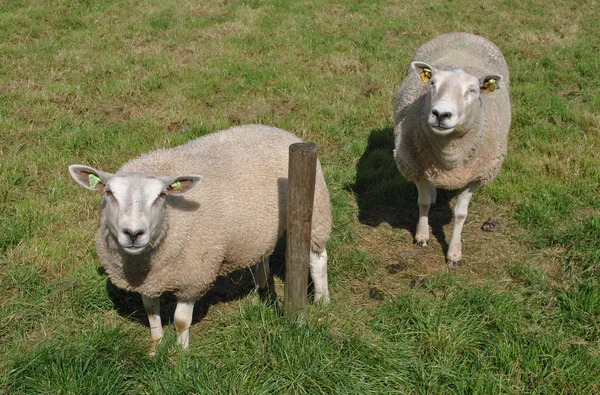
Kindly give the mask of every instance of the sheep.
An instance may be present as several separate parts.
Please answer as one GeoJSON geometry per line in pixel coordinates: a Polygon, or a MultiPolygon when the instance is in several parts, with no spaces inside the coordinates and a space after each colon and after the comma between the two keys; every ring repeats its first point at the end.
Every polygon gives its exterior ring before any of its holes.
{"type": "Polygon", "coordinates": [[[487,39],[470,33],[451,33],[439,36],[419,47],[412,60],[405,79],[399,88],[394,108],[395,159],[398,168],[406,179],[415,183],[418,190],[419,218],[415,234],[416,246],[426,246],[429,240],[428,212],[431,204],[436,202],[436,188],[451,190],[460,190],[454,210],[454,226],[446,258],[450,266],[460,265],[462,254],[461,234],[468,210],[468,204],[478,186],[489,184],[497,177],[507,151],[507,138],[511,120],[508,66],[499,48],[487,39]]]}
{"type": "MultiPolygon", "coordinates": [[[[90,190],[104,191],[96,240],[97,254],[112,283],[119,288],[141,294],[150,325],[150,355],[164,336],[160,316],[160,295],[170,290],[177,299],[174,321],[177,333],[177,341],[183,349],[189,349],[189,331],[195,301],[208,290],[218,276],[256,263],[255,280],[258,290],[266,290],[269,257],[287,225],[287,176],[290,144],[302,141],[295,135],[277,128],[260,125],[247,125],[232,128],[204,136],[172,149],[161,149],[144,154],[124,164],[115,175],[83,165],[69,165],[69,173],[77,183],[90,190]]],[[[315,291],[314,299],[325,303],[329,301],[326,246],[332,225],[329,195],[321,167],[318,162],[312,223],[310,271],[315,291]]]]}

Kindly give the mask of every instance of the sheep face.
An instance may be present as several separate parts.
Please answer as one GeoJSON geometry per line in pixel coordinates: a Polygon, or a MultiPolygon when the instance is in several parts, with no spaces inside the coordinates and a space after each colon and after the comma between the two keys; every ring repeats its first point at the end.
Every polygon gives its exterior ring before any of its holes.
{"type": "Polygon", "coordinates": [[[481,79],[466,73],[460,69],[449,71],[439,70],[421,62],[414,62],[410,65],[427,86],[425,101],[424,115],[431,131],[437,135],[444,136],[454,133],[463,134],[465,129],[469,129],[471,122],[478,121],[481,108],[480,94],[495,90],[501,78],[499,75],[487,75],[481,79]],[[493,85],[489,84],[491,80],[493,85]]]}
{"type": "Polygon", "coordinates": [[[167,185],[161,180],[157,178],[138,174],[131,174],[123,176],[115,176],[110,179],[105,186],[104,210],[106,214],[107,226],[110,233],[124,251],[129,254],[136,255],[142,252],[161,235],[164,215],[164,208],[167,191],[167,185]]]}
{"type": "Polygon", "coordinates": [[[103,221],[118,248],[128,255],[139,255],[154,244],[161,237],[163,230],[164,212],[167,195],[185,195],[192,192],[199,187],[203,177],[194,175],[174,177],[160,177],[139,173],[110,174],[85,166],[73,165],[68,168],[71,176],[81,185],[88,189],[104,191],[105,195],[102,206],[103,221]]]}

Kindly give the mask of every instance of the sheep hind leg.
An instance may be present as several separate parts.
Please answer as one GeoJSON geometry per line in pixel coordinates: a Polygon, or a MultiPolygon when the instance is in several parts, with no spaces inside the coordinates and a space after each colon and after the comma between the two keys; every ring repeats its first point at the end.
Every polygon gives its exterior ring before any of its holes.
{"type": "Polygon", "coordinates": [[[452,237],[449,246],[447,256],[447,261],[449,266],[459,266],[462,258],[462,251],[461,234],[468,212],[468,205],[474,193],[477,188],[477,184],[470,184],[462,190],[458,196],[454,211],[454,223],[452,237]]]}
{"type": "Polygon", "coordinates": [[[268,280],[270,273],[269,256],[264,256],[262,260],[255,265],[254,271],[255,293],[261,294],[265,292],[268,288],[268,280]]]}
{"type": "MultiPolygon", "coordinates": [[[[423,247],[427,246],[430,238],[429,229],[428,215],[432,199],[432,189],[435,189],[426,179],[415,182],[418,191],[419,219],[415,234],[415,245],[423,247]]],[[[433,194],[434,200],[436,195],[434,192],[433,194]]]]}
{"type": "Polygon", "coordinates": [[[150,356],[154,356],[156,352],[156,348],[161,341],[163,337],[163,332],[160,314],[160,298],[152,298],[142,295],[143,304],[148,317],[151,334],[151,338],[149,354],[150,356]]]}
{"type": "Polygon", "coordinates": [[[178,300],[174,315],[175,326],[177,333],[177,343],[181,346],[183,350],[189,349],[190,326],[192,321],[194,305],[195,301],[182,301],[178,300]]]}
{"type": "Polygon", "coordinates": [[[270,275],[270,269],[269,258],[268,254],[267,256],[263,257],[261,261],[255,265],[254,271],[255,291],[263,302],[272,303],[276,302],[277,298],[274,289],[274,284],[273,280],[270,275]]]}
{"type": "Polygon", "coordinates": [[[315,292],[314,300],[324,303],[328,303],[330,300],[328,289],[327,268],[327,263],[328,257],[325,249],[320,253],[311,248],[310,255],[310,274],[312,279],[315,292]]]}

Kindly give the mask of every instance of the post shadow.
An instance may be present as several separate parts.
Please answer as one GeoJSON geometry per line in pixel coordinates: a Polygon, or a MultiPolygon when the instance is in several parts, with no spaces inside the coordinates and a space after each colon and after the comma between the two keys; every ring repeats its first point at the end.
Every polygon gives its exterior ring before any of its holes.
{"type": "MultiPolygon", "coordinates": [[[[369,134],[367,147],[357,164],[355,183],[346,186],[355,194],[359,210],[358,220],[363,224],[375,227],[385,222],[396,228],[406,229],[412,233],[414,241],[419,212],[418,203],[418,193],[414,183],[406,180],[398,170],[393,154],[395,146],[393,127],[372,130],[369,134]]],[[[429,213],[429,223],[432,229],[432,233],[442,247],[443,253],[447,253],[448,247],[443,226],[453,221],[453,212],[449,204],[455,193],[438,189],[436,204],[431,206],[429,213]]]]}

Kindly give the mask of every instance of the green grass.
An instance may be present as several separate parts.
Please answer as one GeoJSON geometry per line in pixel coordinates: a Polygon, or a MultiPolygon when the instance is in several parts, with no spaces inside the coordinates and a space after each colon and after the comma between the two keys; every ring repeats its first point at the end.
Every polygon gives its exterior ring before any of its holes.
{"type": "MultiPolygon", "coordinates": [[[[214,2],[13,0],[0,3],[0,353],[0,393],[511,393],[600,393],[600,119],[597,114],[600,97],[597,3],[557,0],[549,7],[532,1],[476,2],[442,0],[428,4],[387,1],[218,1],[214,2]],[[329,246],[332,303],[329,307],[310,306],[307,325],[289,325],[276,308],[260,304],[251,293],[251,286],[235,277],[220,281],[230,292],[215,291],[199,305],[188,354],[177,352],[174,329],[168,327],[156,358],[146,357],[147,332],[138,296],[113,290],[95,254],[93,241],[100,197],[75,186],[65,169],[76,162],[114,171],[128,159],[154,148],[170,147],[228,126],[254,122],[279,126],[317,143],[333,203],[334,229],[329,246]],[[435,240],[427,250],[415,250],[411,241],[417,216],[416,189],[399,175],[393,161],[393,100],[416,47],[423,42],[448,31],[469,31],[488,37],[504,51],[510,70],[513,113],[508,155],[498,180],[475,194],[465,229],[463,267],[447,270],[442,249],[451,229],[453,193],[441,193],[431,215],[435,240]],[[478,228],[490,215],[501,219],[501,231],[486,235],[478,228]],[[401,273],[389,274],[385,267],[401,265],[401,273]],[[410,286],[413,279],[426,279],[414,290],[410,286]]],[[[165,325],[173,310],[165,304],[165,325]]]]}

